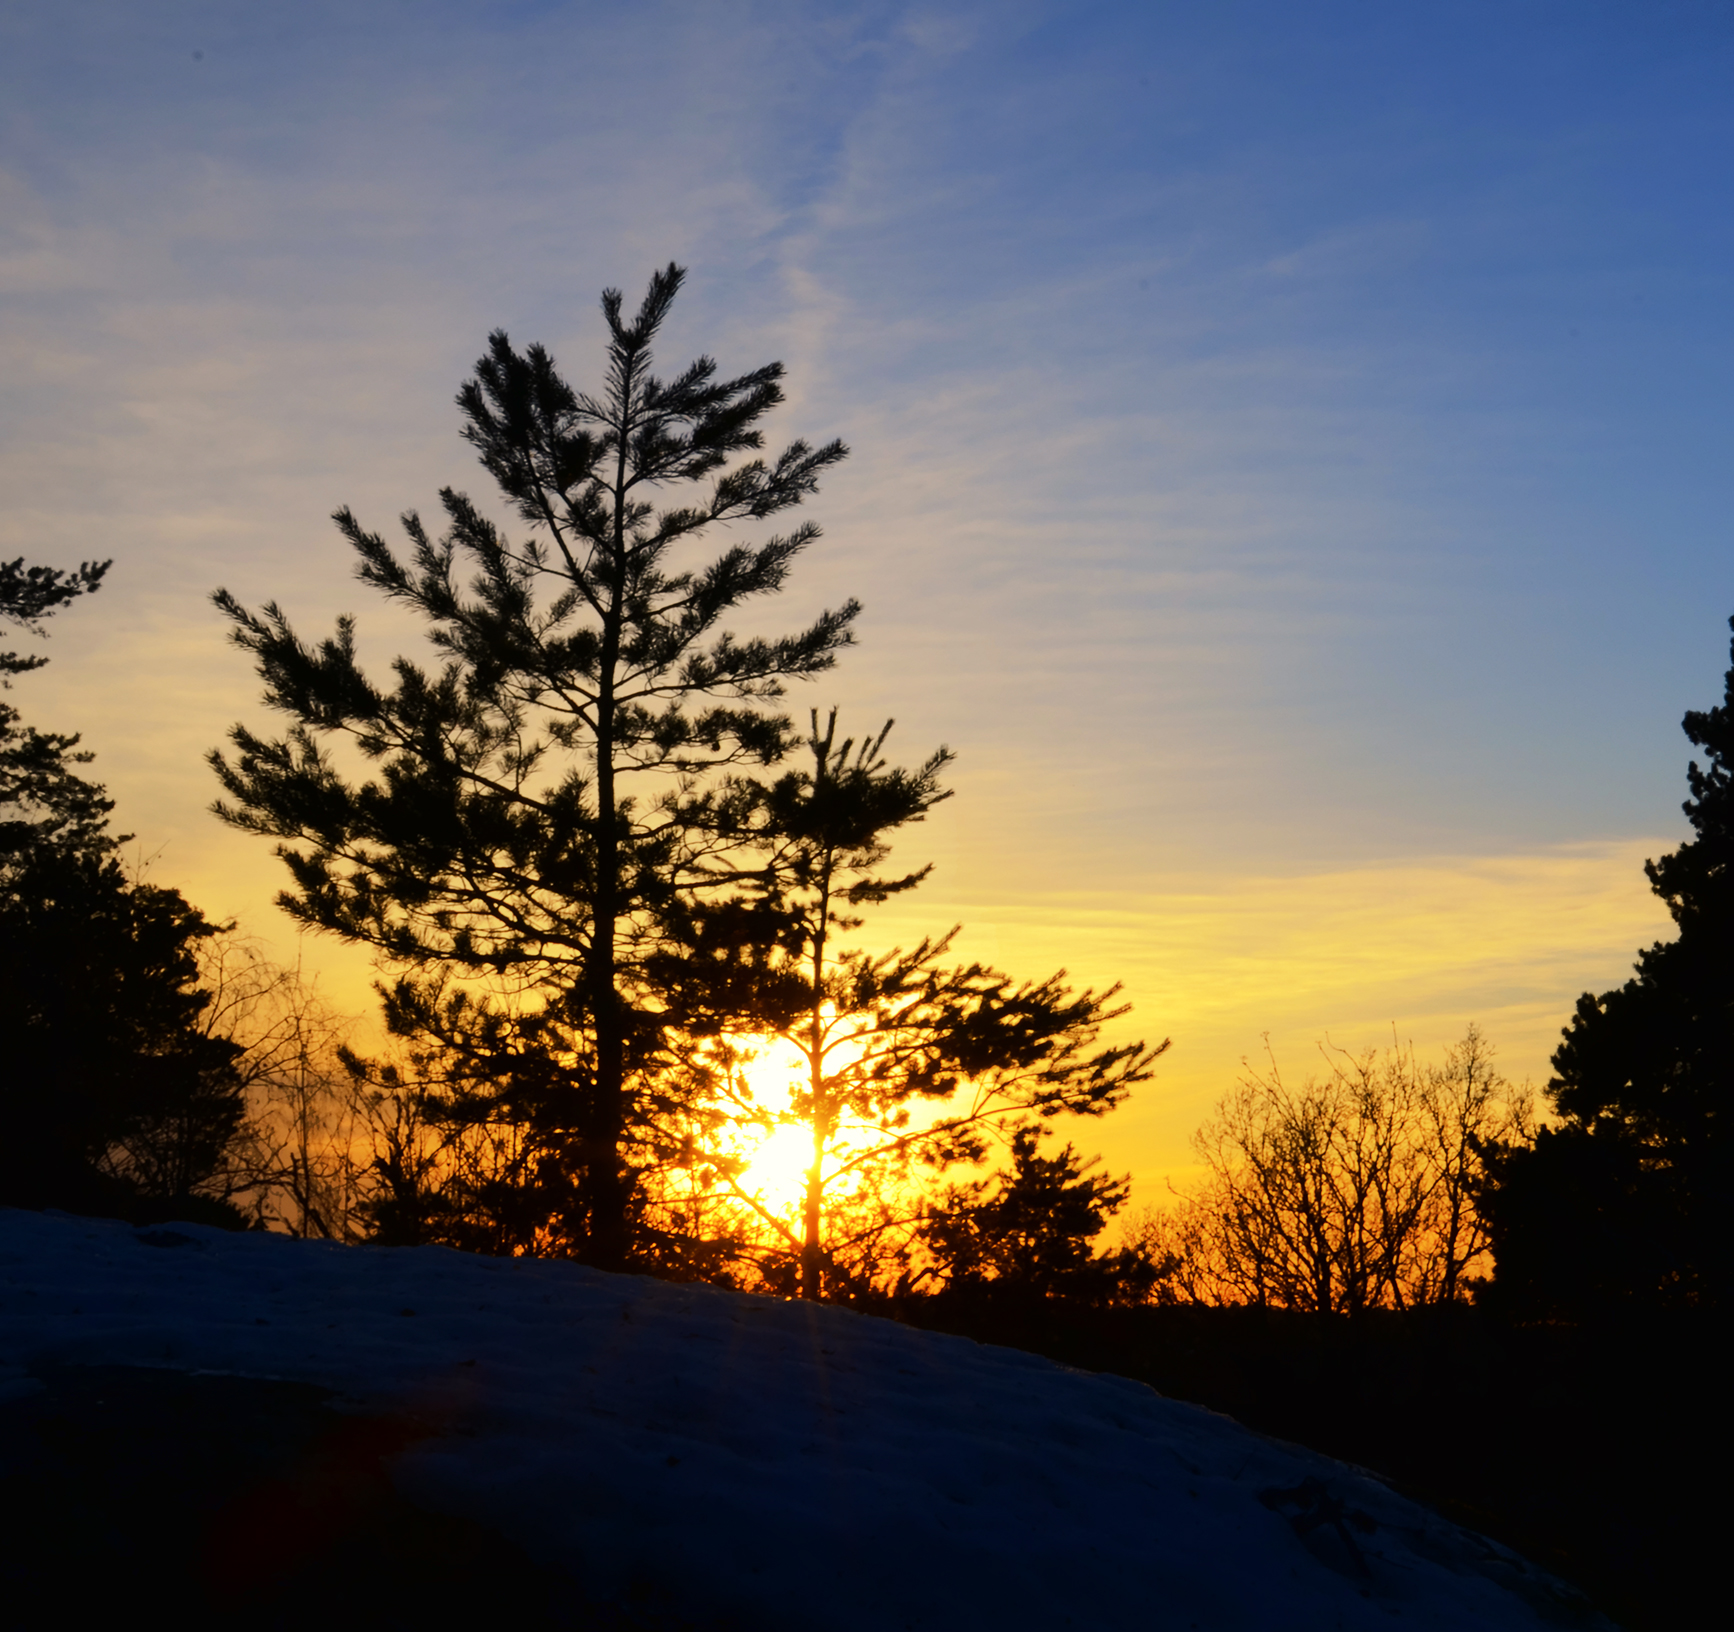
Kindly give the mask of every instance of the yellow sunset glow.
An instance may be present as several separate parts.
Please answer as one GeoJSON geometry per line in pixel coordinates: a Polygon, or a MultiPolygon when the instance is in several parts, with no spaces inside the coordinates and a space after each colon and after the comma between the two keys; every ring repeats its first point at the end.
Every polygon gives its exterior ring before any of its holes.
{"type": "Polygon", "coordinates": [[[967,889],[897,900],[882,910],[877,926],[884,940],[908,942],[935,923],[963,922],[959,951],[1031,976],[1064,967],[1077,985],[1120,983],[1133,1011],[1109,1035],[1173,1040],[1174,1046],[1120,1111],[1082,1134],[1111,1165],[1132,1172],[1139,1201],[1161,1201],[1169,1175],[1184,1176],[1194,1163],[1189,1136],[1236,1078],[1242,1057],[1261,1055],[1266,1034],[1286,1069],[1301,1078],[1316,1067],[1316,1044],[1325,1039],[1357,1049],[1390,1044],[1394,1028],[1423,1053],[1434,1055],[1474,1020],[1497,1047],[1499,1067],[1513,1079],[1545,1083],[1552,1051],[1579,991],[1604,989],[1627,978],[1637,948],[1670,933],[1666,910],[1649,889],[1642,863],[1678,841],[1659,835],[1500,856],[1426,858],[1286,877],[1159,880],[1117,892],[1051,891],[1014,898],[959,862],[967,889]]]}

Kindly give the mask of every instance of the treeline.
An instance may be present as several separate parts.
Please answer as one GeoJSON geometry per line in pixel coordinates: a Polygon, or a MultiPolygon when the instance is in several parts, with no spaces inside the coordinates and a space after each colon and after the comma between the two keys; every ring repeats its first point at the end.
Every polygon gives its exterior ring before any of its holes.
{"type": "MultiPolygon", "coordinates": [[[[886,758],[889,728],[844,739],[834,712],[799,731],[781,707],[789,683],[825,674],[853,639],[853,599],[784,635],[734,636],[724,623],[780,591],[819,530],[808,521],[748,543],[740,534],[800,507],[847,450],[798,440],[766,456],[761,421],[783,401],[781,364],[724,379],[706,356],[664,380],[650,354],[684,276],[669,266],[629,320],[617,290],[604,293],[604,383],[594,395],[572,388],[545,350],[496,334],[457,398],[464,431],[523,531],[516,539],[459,490],[442,490],[443,533],[406,513],[403,551],[338,510],[361,584],[420,618],[430,647],[377,680],[359,662],[354,619],[309,642],[278,609],[214,597],[283,726],[275,736],[241,724],[211,757],[224,822],[270,839],[289,876],[278,903],[299,924],[375,951],[388,1044],[362,1055],[297,974],[275,969],[174,891],[128,875],[77,737],[39,732],[0,702],[0,1090],[8,1117],[0,1200],[147,1216],[167,1210],[328,1236],[546,1255],[813,1297],[885,1302],[961,1285],[1082,1304],[1247,1305],[1337,1317],[1491,1297],[1515,1317],[1581,1319],[1615,1306],[1716,1306],[1727,1288],[1727,1137],[1734,729],[1729,704],[1685,721],[1711,766],[1691,769],[1693,839],[1650,870],[1681,929],[1621,991],[1583,1000],[1556,1060],[1542,1127],[1474,1029],[1438,1063],[1403,1048],[1328,1057],[1303,1083],[1250,1068],[1197,1136],[1204,1181],[1102,1244],[1129,1191],[1055,1131],[1123,1104],[1168,1046],[1110,1040],[1118,996],[957,959],[954,928],[884,953],[856,939],[876,906],[919,887],[928,869],[892,864],[892,851],[946,797],[947,749],[905,768],[886,758]],[[761,1152],[794,1141],[793,1181],[779,1182],[761,1152]]],[[[107,562],[62,569],[0,566],[0,616],[27,632],[103,583],[107,562]]],[[[43,659],[0,657],[7,686],[43,659]]]]}

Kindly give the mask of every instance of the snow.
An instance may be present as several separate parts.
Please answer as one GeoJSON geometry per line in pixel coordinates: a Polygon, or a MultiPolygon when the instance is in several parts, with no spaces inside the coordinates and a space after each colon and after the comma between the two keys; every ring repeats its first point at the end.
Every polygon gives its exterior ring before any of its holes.
{"type": "Polygon", "coordinates": [[[479,1258],[439,1249],[342,1247],[180,1225],[144,1229],[59,1215],[0,1210],[0,1406],[42,1388],[32,1368],[116,1363],[315,1383],[369,1408],[411,1412],[438,1428],[392,1464],[395,1487],[414,1504],[488,1524],[605,1600],[647,1589],[702,1625],[837,1629],[1084,1628],[1313,1629],[1604,1626],[1572,1593],[1498,1545],[1454,1527],[1364,1474],[1129,1382],[844,1311],[589,1270],[569,1263],[479,1258]]]}

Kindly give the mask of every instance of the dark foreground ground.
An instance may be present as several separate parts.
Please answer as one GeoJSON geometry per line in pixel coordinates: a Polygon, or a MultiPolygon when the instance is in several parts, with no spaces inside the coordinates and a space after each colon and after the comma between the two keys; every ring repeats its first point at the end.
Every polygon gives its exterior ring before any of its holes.
{"type": "MultiPolygon", "coordinates": [[[[1370,1468],[1465,1526],[1494,1536],[1589,1592],[1605,1612],[1635,1632],[1717,1625],[1725,1619],[1729,1442],[1721,1334],[1687,1326],[1648,1326],[1596,1333],[1505,1328],[1467,1308],[1430,1320],[1396,1318],[1330,1325],[1247,1310],[1090,1310],[936,1298],[896,1310],[908,1323],[1038,1352],[1081,1369],[1119,1373],[1234,1416],[1251,1427],[1370,1468]]],[[[676,1628],[652,1603],[603,1610],[587,1599],[583,1584],[537,1564],[504,1534],[405,1503],[386,1476],[388,1459],[433,1430],[411,1418],[360,1415],[311,1385],[140,1368],[76,1366],[39,1372],[40,1390],[0,1406],[0,1595],[6,1626],[127,1625],[171,1614],[177,1628],[517,1627],[676,1628]]]]}
{"type": "Polygon", "coordinates": [[[1727,1348],[1720,1331],[1695,1323],[1650,1322],[1597,1331],[1508,1327],[1470,1307],[1324,1323],[1282,1312],[1235,1309],[1081,1309],[941,1297],[909,1301],[895,1312],[911,1324],[1041,1353],[1071,1366],[1137,1378],[1169,1396],[1206,1405],[1260,1431],[1368,1468],[1466,1527],[1494,1537],[1587,1592],[1608,1615],[1635,1632],[1668,1632],[1723,1623],[1729,1608],[1730,1451],[1727,1348]]]}
{"type": "Polygon", "coordinates": [[[325,1390],[304,1384],[123,1366],[73,1366],[39,1372],[43,1390],[0,1408],[0,1624],[20,1630],[155,1625],[234,1632],[322,1632],[353,1628],[377,1632],[489,1627],[675,1631],[652,1610],[605,1610],[588,1603],[581,1584],[537,1564],[508,1538],[478,1524],[413,1507],[392,1490],[384,1462],[431,1430],[410,1418],[355,1415],[325,1390]]]}

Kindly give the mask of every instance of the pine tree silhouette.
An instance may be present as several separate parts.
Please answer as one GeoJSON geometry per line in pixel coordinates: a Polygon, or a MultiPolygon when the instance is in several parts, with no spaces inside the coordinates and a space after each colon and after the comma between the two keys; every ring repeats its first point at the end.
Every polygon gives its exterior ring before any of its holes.
{"type": "Polygon", "coordinates": [[[1487,1206],[1494,1233],[1497,1297],[1526,1314],[1584,1317],[1635,1305],[1725,1306],[1728,1300],[1734,1178],[1729,1159],[1729,1116],[1734,1107],[1734,668],[1729,669],[1720,706],[1685,714],[1682,729],[1706,759],[1688,766],[1689,798],[1683,806],[1695,835],[1670,854],[1645,864],[1653,890],[1666,902],[1679,934],[1640,953],[1632,981],[1599,996],[1584,993],[1556,1054],[1547,1096],[1562,1121],[1539,1132],[1533,1145],[1495,1154],[1487,1206]]]}

